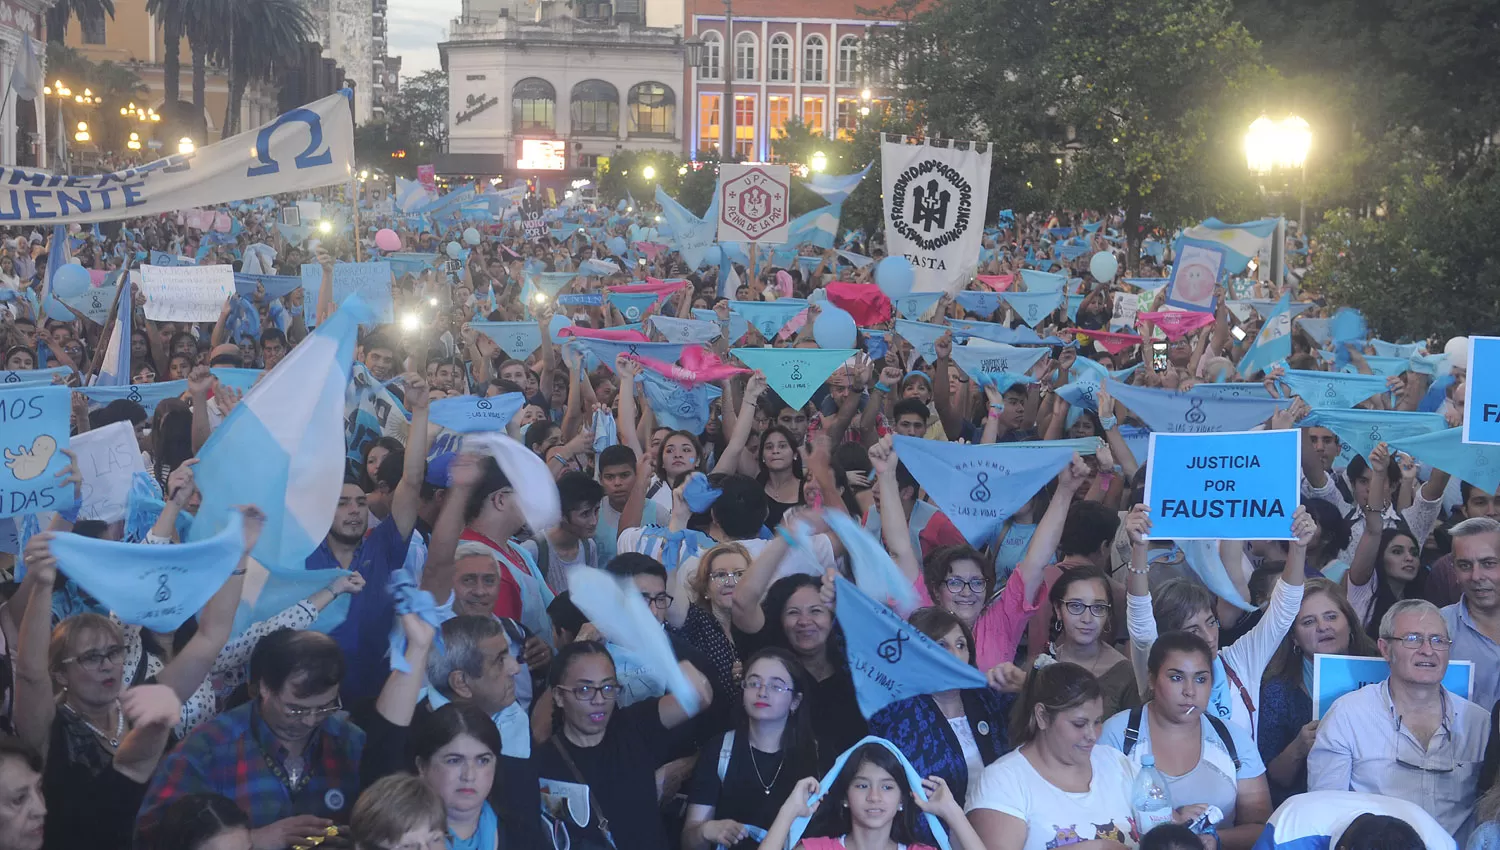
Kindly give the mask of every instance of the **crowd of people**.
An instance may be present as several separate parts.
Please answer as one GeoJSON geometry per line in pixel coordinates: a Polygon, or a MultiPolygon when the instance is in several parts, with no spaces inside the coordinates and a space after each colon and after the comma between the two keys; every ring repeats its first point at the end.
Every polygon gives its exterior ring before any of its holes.
{"type": "MultiPolygon", "coordinates": [[[[0,245],[0,375],[74,386],[73,434],[130,421],[159,503],[146,524],[79,519],[77,506],[44,515],[11,555],[17,580],[3,586],[0,739],[0,850],[133,847],[151,850],[617,848],[868,850],[941,846],[970,850],[1500,847],[1500,525],[1493,491],[1380,440],[1362,450],[1342,425],[1311,424],[1322,400],[1300,398],[1284,376],[1341,369],[1388,379],[1352,409],[1463,420],[1464,359],[1392,370],[1388,360],[1434,363],[1442,344],[1421,338],[1332,343],[1298,323],[1287,358],[1244,375],[1237,370],[1268,317],[1232,307],[1281,297],[1272,281],[1225,280],[1207,323],[1180,335],[1120,324],[1118,308],[1170,269],[1171,253],[1141,256],[1131,278],[1094,279],[1088,257],[1125,251],[1119,215],[1078,213],[1024,215],[987,230],[979,274],[1026,292],[1025,269],[1066,275],[1069,296],[1044,320],[1026,322],[981,279],[919,308],[931,337],[900,324],[872,276],[884,253],[881,234],[844,233],[837,250],[803,245],[691,269],[666,234],[610,244],[655,226],[655,211],[574,206],[548,214],[555,231],[529,240],[519,221],[489,226],[365,214],[369,232],[291,242],[266,208],[234,205],[235,237],[212,240],[173,214],[56,235],[13,227],[0,245]],[[252,623],[239,622],[268,505],[242,506],[243,558],[206,606],[173,633],[128,622],[59,569],[59,542],[76,535],[158,547],[182,546],[200,503],[196,456],[250,395],[215,370],[274,370],[338,309],[331,286],[339,263],[380,257],[373,235],[388,226],[402,241],[391,279],[393,324],[361,328],[347,396],[346,473],[331,527],[299,569],[329,571],[326,587],[252,623]],[[1108,390],[1115,381],[1153,393],[1206,393],[1219,384],[1255,398],[1287,398],[1256,429],[1301,429],[1301,498],[1281,540],[1172,541],[1151,535],[1146,419],[1108,390]],[[244,284],[214,323],[151,322],[138,289],[128,300],[130,383],[185,382],[167,398],[102,400],[87,393],[120,319],[49,313],[46,267],[59,250],[89,269],[115,273],[157,253],[234,266],[244,284]],[[838,610],[851,582],[869,593],[866,534],[916,599],[904,622],[988,683],[910,695],[867,713],[838,610]],[[917,474],[905,439],[969,445],[1069,443],[1077,453],[981,540],[962,533],[917,474]],[[861,319],[857,350],[798,405],[783,377],[743,367],[731,348],[818,349],[818,317],[834,303],[861,319]],[[678,667],[643,662],[640,639],[585,600],[596,571],[637,592],[678,667]],[[969,374],[954,355],[992,327],[1045,354],[1022,375],[969,374]],[[1323,705],[1317,655],[1382,658],[1381,673],[1323,705]],[[697,332],[674,371],[644,353],[603,356],[586,341],[675,342],[697,332]],[[474,398],[479,409],[514,411],[486,440],[439,412],[474,398]],[[1136,791],[1144,765],[1164,776],[1172,810],[1152,829],[1136,791]],[[501,321],[535,330],[530,354],[490,333],[501,321]],[[796,304],[778,326],[745,320],[751,304],[796,304]],[[545,463],[544,492],[495,441],[545,463]],[[272,289],[319,263],[319,291],[272,289]],[[528,509],[556,498],[556,524],[534,528],[528,509]],[[609,296],[653,293],[644,309],[609,296]],[[1466,663],[1468,693],[1449,689],[1466,663]]],[[[1316,263],[1317,248],[1292,235],[1288,253],[1316,263]]],[[[1312,292],[1300,321],[1334,314],[1312,292]]],[[[64,477],[80,498],[86,473],[73,464],[64,477]]],[[[1031,488],[1020,475],[988,487],[1031,488]]]]}

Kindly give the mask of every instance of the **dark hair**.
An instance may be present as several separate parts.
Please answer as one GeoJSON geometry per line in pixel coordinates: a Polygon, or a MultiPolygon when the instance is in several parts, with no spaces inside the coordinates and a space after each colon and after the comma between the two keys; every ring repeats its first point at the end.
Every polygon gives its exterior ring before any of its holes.
{"type": "Polygon", "coordinates": [[[116,399],[90,415],[90,423],[92,428],[99,428],[118,422],[128,422],[135,426],[145,422],[148,418],[144,407],[137,402],[127,399],[116,399]]]}
{"type": "Polygon", "coordinates": [[[537,446],[547,439],[558,426],[550,420],[544,419],[534,422],[528,426],[523,436],[523,443],[528,450],[535,452],[537,446]]]}
{"type": "Polygon", "coordinates": [[[1102,699],[1101,692],[1097,679],[1081,666],[1068,662],[1058,662],[1031,671],[1021,692],[1012,709],[1010,740],[1015,749],[1032,741],[1040,730],[1036,725],[1034,708],[1040,705],[1049,716],[1075,708],[1091,700],[1102,699]]]}
{"type": "MultiPolygon", "coordinates": [[[[773,660],[783,665],[789,673],[795,696],[800,696],[801,700],[790,712],[782,733],[780,743],[784,761],[790,761],[792,768],[791,776],[820,774],[817,752],[817,742],[812,727],[813,693],[816,683],[803,665],[789,652],[780,647],[763,647],[744,661],[742,669],[746,675],[754,664],[761,660],[773,660]]],[[[742,698],[735,702],[733,727],[748,738],[748,720],[744,710],[744,702],[742,698]]]]}
{"type": "Polygon", "coordinates": [[[1405,537],[1412,540],[1417,547],[1421,544],[1403,522],[1398,527],[1383,529],[1375,558],[1375,597],[1366,630],[1370,637],[1379,638],[1379,625],[1386,611],[1401,598],[1424,598],[1427,570],[1419,564],[1416,574],[1404,589],[1403,596],[1398,598],[1390,582],[1382,575],[1383,561],[1387,550],[1397,537],[1405,537]]]}
{"type": "Polygon", "coordinates": [[[289,681],[296,679],[291,692],[300,698],[339,686],[344,677],[346,664],[342,651],[332,638],[323,633],[303,630],[277,629],[264,637],[256,644],[249,661],[249,682],[259,690],[280,691],[289,681]]]}
{"type": "MultiPolygon", "coordinates": [[[[480,709],[471,703],[450,702],[433,711],[417,717],[412,725],[408,749],[409,760],[414,764],[429,761],[438,751],[461,735],[467,734],[489,748],[496,757],[500,756],[502,740],[496,723],[480,709]]],[[[496,770],[495,781],[500,782],[500,771],[496,770]]]]}
{"type": "Polygon", "coordinates": [[[951,571],[954,563],[960,560],[971,560],[976,563],[985,582],[984,600],[988,600],[995,588],[996,576],[993,559],[987,558],[981,552],[966,544],[958,544],[940,548],[932,552],[923,562],[923,580],[932,599],[938,599],[940,590],[951,571]]]}
{"type": "Polygon", "coordinates": [[[913,611],[907,619],[910,624],[920,632],[934,641],[940,640],[955,628],[960,630],[968,645],[968,662],[970,666],[976,666],[976,649],[973,634],[969,627],[948,610],[935,606],[928,606],[913,611]]]}
{"type": "Polygon", "coordinates": [[[606,467],[626,465],[634,469],[637,459],[635,452],[628,446],[621,444],[616,444],[606,448],[598,454],[597,469],[602,472],[606,467]]]}
{"type": "Polygon", "coordinates": [[[765,464],[764,455],[767,438],[773,435],[780,435],[787,441],[792,457],[791,471],[794,477],[800,480],[806,480],[802,466],[798,442],[788,428],[773,423],[763,431],[756,457],[760,470],[756,479],[763,485],[769,478],[769,471],[765,464]]]}
{"type": "Polygon", "coordinates": [[[1198,835],[1185,825],[1172,823],[1165,823],[1157,826],[1142,836],[1138,850],[1201,850],[1203,844],[1198,835]]]}
{"type": "Polygon", "coordinates": [[[149,832],[149,847],[153,850],[197,850],[225,831],[235,829],[250,829],[250,819],[232,800],[215,793],[194,793],[175,798],[162,809],[154,827],[149,832]]]}
{"type": "Polygon", "coordinates": [[[0,764],[9,758],[15,758],[24,762],[33,772],[40,774],[44,771],[44,761],[42,755],[31,746],[20,739],[9,735],[0,734],[0,764]]]}
{"type": "Polygon", "coordinates": [[[768,514],[768,507],[763,485],[754,479],[740,474],[726,475],[716,486],[722,493],[710,510],[712,518],[730,539],[752,539],[758,536],[768,514]]]}
{"type": "Polygon", "coordinates": [[[1334,850],[1423,850],[1426,846],[1419,833],[1407,822],[1393,816],[1365,813],[1358,816],[1346,827],[1339,840],[1334,846],[1334,850]]]}
{"type": "Polygon", "coordinates": [[[157,408],[151,439],[155,463],[169,470],[174,470],[187,460],[194,456],[191,436],[192,416],[185,403],[175,398],[163,399],[157,408]]]}
{"type": "Polygon", "coordinates": [[[890,839],[902,845],[917,844],[920,840],[918,821],[920,810],[911,801],[912,792],[904,765],[883,743],[869,743],[855,749],[849,754],[844,767],[831,784],[827,795],[808,824],[805,835],[815,837],[830,837],[846,835],[851,831],[852,823],[847,806],[843,805],[848,799],[849,787],[861,766],[868,763],[887,771],[895,780],[900,790],[899,799],[903,804],[891,826],[890,839]]]}
{"type": "Polygon", "coordinates": [[[1180,577],[1167,580],[1152,592],[1153,615],[1159,631],[1181,631],[1187,620],[1197,612],[1205,610],[1215,612],[1215,595],[1198,581],[1180,577]]]}
{"type": "Polygon", "coordinates": [[[279,328],[273,327],[268,327],[263,330],[260,336],[260,342],[262,347],[266,344],[272,342],[277,342],[283,345],[288,345],[288,341],[285,335],[279,328]]]}
{"type": "Polygon", "coordinates": [[[382,487],[389,491],[393,491],[401,480],[405,461],[405,449],[391,449],[379,464],[371,482],[373,486],[369,492],[382,487]]]}
{"type": "Polygon", "coordinates": [[[1170,631],[1160,634],[1150,649],[1147,664],[1149,677],[1153,679],[1158,673],[1168,654],[1173,652],[1202,654],[1204,660],[1211,668],[1214,660],[1214,655],[1208,644],[1201,637],[1185,631],[1170,631]]]}
{"type": "Polygon", "coordinates": [[[666,580],[667,572],[664,565],[657,560],[645,554],[634,552],[623,552],[617,555],[606,564],[605,569],[610,574],[626,578],[641,575],[654,576],[666,580]]]}
{"type": "Polygon", "coordinates": [[[548,615],[555,628],[562,628],[575,636],[588,621],[587,617],[571,600],[569,591],[565,590],[556,595],[551,603],[546,608],[548,615]]]}
{"type": "MultiPolygon", "coordinates": [[[[602,656],[609,660],[613,669],[614,661],[607,648],[602,642],[594,640],[576,640],[559,650],[550,663],[547,676],[547,685],[550,690],[556,691],[567,676],[574,661],[587,656],[602,656]]],[[[565,727],[565,718],[562,709],[554,703],[552,711],[552,727],[554,735],[562,735],[565,727]]]]}
{"type": "MultiPolygon", "coordinates": [[[[771,629],[769,644],[790,650],[790,643],[782,625],[782,615],[792,595],[802,588],[809,587],[817,590],[821,588],[821,578],[806,574],[795,574],[776,580],[768,589],[761,605],[766,622],[763,629],[771,629]]],[[[843,635],[836,619],[826,643],[826,652],[830,663],[839,668],[846,667],[847,661],[843,646],[843,635]]]]}
{"type": "Polygon", "coordinates": [[[675,437],[682,437],[688,440],[693,447],[697,461],[701,462],[703,458],[703,450],[698,437],[689,431],[683,430],[673,430],[662,437],[658,444],[655,458],[658,475],[670,487],[674,488],[682,484],[691,473],[696,471],[697,463],[695,463],[694,468],[685,473],[676,481],[667,480],[664,476],[665,472],[663,459],[666,445],[669,440],[675,437]]]}
{"type": "Polygon", "coordinates": [[[500,468],[493,456],[486,455],[480,459],[481,477],[479,483],[470,494],[465,504],[464,515],[465,524],[471,522],[479,515],[490,496],[497,491],[511,486],[507,476],[500,468]]]}
{"type": "Polygon", "coordinates": [[[602,485],[591,476],[581,471],[569,471],[556,481],[559,494],[561,511],[564,516],[574,511],[591,505],[597,506],[605,496],[602,485]]]}
{"type": "MultiPolygon", "coordinates": [[[[1060,636],[1063,628],[1060,612],[1073,585],[1091,581],[1099,582],[1108,601],[1113,601],[1109,579],[1102,569],[1094,565],[1085,565],[1063,569],[1048,591],[1048,599],[1054,610],[1050,639],[1055,640],[1060,636]]],[[[1114,633],[1114,613],[1112,609],[1102,620],[1100,635],[1101,645],[1107,645],[1114,633]]]]}
{"type": "Polygon", "coordinates": [[[1079,555],[1093,556],[1114,539],[1120,524],[1119,513],[1097,502],[1081,500],[1070,505],[1063,527],[1059,550],[1060,556],[1079,555]]]}
{"type": "Polygon", "coordinates": [[[898,420],[904,415],[919,415],[925,423],[930,417],[930,411],[926,404],[915,398],[903,398],[895,404],[893,411],[893,422],[898,420]]]}
{"type": "Polygon", "coordinates": [[[1320,530],[1320,554],[1331,560],[1346,548],[1351,540],[1350,524],[1333,504],[1321,498],[1304,498],[1301,503],[1320,530]]]}
{"type": "Polygon", "coordinates": [[[376,331],[365,336],[360,342],[365,354],[377,349],[383,349],[391,352],[394,357],[399,351],[398,346],[382,332],[376,331]]]}

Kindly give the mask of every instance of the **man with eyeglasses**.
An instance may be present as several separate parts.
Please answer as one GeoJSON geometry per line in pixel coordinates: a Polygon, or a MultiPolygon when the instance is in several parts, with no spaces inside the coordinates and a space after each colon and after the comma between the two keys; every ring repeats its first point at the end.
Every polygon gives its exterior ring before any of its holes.
{"type": "Polygon", "coordinates": [[[1453,639],[1452,660],[1473,661],[1473,702],[1484,707],[1492,707],[1500,697],[1500,522],[1490,517],[1477,516],[1454,525],[1449,531],[1452,541],[1452,565],[1462,592],[1459,602],[1442,608],[1442,615],[1453,639]]]}
{"type": "Polygon", "coordinates": [[[339,691],[345,672],[344,656],[332,638],[318,632],[278,630],[260,640],[250,658],[250,701],[195,728],[162,762],[146,793],[137,823],[137,832],[148,833],[159,821],[164,806],[188,794],[211,793],[227,797],[249,816],[254,850],[282,850],[337,823],[345,823],[360,789],[359,767],[366,734],[345,717],[339,691]]]}
{"type": "Polygon", "coordinates": [[[1381,619],[1379,646],[1391,669],[1387,680],[1367,685],[1336,700],[1321,721],[1308,761],[1308,790],[1345,790],[1387,795],[1416,803],[1432,815],[1463,846],[1473,826],[1478,777],[1489,734],[1489,711],[1442,687],[1453,647],[1447,626],[1439,609],[1424,600],[1409,599],[1396,602],[1381,619]]]}

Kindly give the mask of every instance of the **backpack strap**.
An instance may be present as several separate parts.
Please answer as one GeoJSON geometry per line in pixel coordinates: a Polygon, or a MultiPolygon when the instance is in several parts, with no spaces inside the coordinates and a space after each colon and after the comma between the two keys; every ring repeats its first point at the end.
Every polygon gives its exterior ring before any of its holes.
{"type": "Polygon", "coordinates": [[[1237,774],[1242,766],[1233,738],[1226,724],[1220,719],[1206,712],[1204,715],[1208,720],[1221,740],[1232,760],[1237,774]]]}
{"type": "Polygon", "coordinates": [[[1122,752],[1128,757],[1139,739],[1139,733],[1143,712],[1143,706],[1135,706],[1130,712],[1123,742],[1122,752]]]}
{"type": "Polygon", "coordinates": [[[729,730],[724,735],[720,750],[718,755],[717,768],[717,774],[722,786],[728,767],[735,738],[735,730],[729,730]]]}

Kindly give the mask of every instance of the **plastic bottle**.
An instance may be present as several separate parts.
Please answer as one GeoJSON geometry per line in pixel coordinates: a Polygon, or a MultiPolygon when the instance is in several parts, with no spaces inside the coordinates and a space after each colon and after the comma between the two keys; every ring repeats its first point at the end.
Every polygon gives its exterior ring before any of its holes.
{"type": "Polygon", "coordinates": [[[1155,766],[1153,755],[1142,755],[1141,768],[1135,777],[1132,785],[1131,802],[1139,834],[1143,836],[1156,826],[1172,821],[1173,806],[1165,778],[1155,766]]]}

